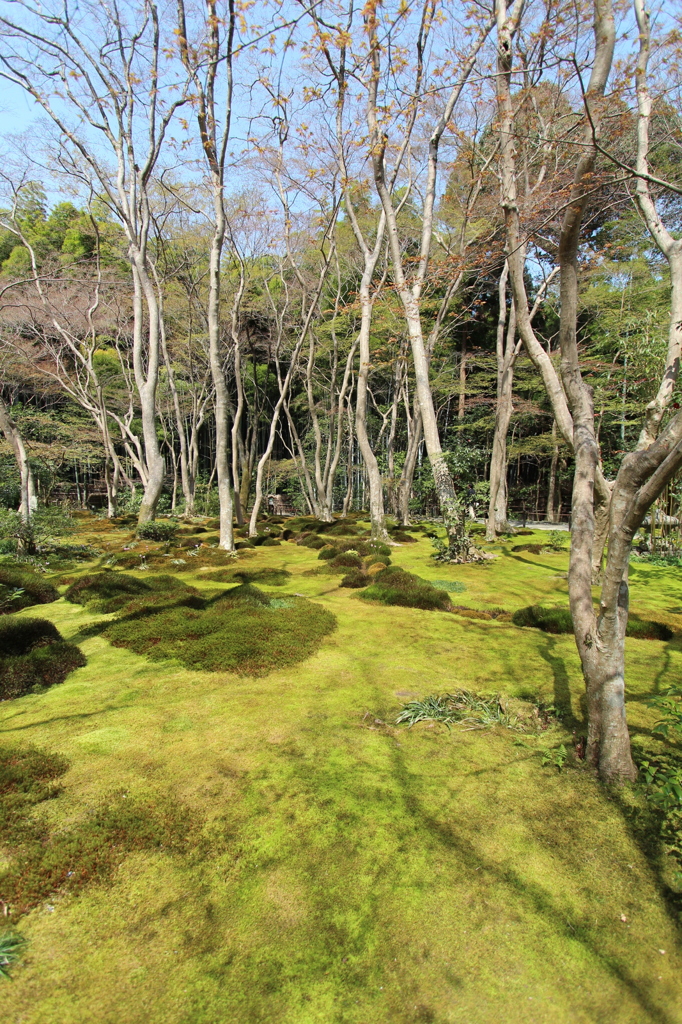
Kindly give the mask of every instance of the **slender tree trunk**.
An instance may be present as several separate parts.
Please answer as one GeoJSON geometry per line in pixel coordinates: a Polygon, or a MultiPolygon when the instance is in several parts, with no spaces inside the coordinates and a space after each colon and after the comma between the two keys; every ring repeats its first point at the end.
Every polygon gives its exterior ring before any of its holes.
{"type": "Polygon", "coordinates": [[[132,254],[132,267],[134,287],[134,312],[133,357],[135,379],[140,401],[146,477],[142,501],[138,515],[138,525],[154,519],[159,498],[163,488],[165,468],[157,434],[156,399],[159,362],[159,311],[155,291],[146,269],[143,257],[135,249],[132,254]],[[148,320],[147,366],[143,366],[143,297],[147,308],[148,320]]]}
{"type": "Polygon", "coordinates": [[[463,421],[465,416],[466,390],[466,384],[467,346],[466,333],[463,333],[461,344],[459,372],[459,383],[458,410],[457,417],[459,421],[463,421]]]}
{"type": "Polygon", "coordinates": [[[20,504],[19,511],[23,520],[28,523],[31,515],[37,506],[37,499],[33,475],[23,439],[17,424],[11,416],[4,402],[0,398],[0,429],[12,448],[20,475],[20,504]]]}
{"type": "Polygon", "coordinates": [[[355,431],[367,474],[369,486],[369,507],[372,537],[384,541],[389,540],[385,525],[385,517],[383,497],[383,484],[379,467],[367,433],[367,386],[370,364],[370,330],[373,304],[369,293],[370,279],[374,266],[369,271],[366,269],[360,289],[361,313],[361,325],[358,339],[359,347],[359,366],[357,379],[355,421],[355,431]]]}
{"type": "Polygon", "coordinates": [[[559,450],[557,440],[557,433],[556,422],[553,420],[552,431],[552,435],[554,443],[552,456],[549,473],[546,518],[549,523],[557,523],[559,520],[558,515],[561,500],[557,501],[558,494],[557,489],[557,474],[559,458],[559,450]]]}

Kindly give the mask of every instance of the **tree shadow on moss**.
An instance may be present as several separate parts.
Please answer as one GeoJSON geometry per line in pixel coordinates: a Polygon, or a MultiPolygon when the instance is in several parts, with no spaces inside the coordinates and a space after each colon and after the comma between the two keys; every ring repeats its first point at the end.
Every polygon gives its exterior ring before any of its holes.
{"type": "MultiPolygon", "coordinates": [[[[581,921],[573,916],[570,910],[555,901],[549,893],[536,883],[524,878],[513,868],[497,864],[483,856],[466,836],[459,834],[451,823],[437,820],[424,807],[412,783],[412,778],[401,750],[392,743],[390,750],[394,768],[394,775],[401,789],[405,808],[417,827],[428,833],[434,841],[457,855],[469,871],[486,873],[508,889],[516,900],[527,905],[553,929],[567,941],[576,942],[608,973],[625,987],[651,1019],[659,1024],[676,1024],[675,1020],[651,1000],[647,989],[631,976],[626,967],[600,948],[598,937],[590,934],[581,921]]],[[[658,873],[650,863],[650,869],[655,886],[674,925],[679,929],[679,918],[658,873]]]]}
{"type": "MultiPolygon", "coordinates": [[[[563,658],[557,651],[557,640],[547,634],[544,644],[539,649],[540,655],[552,670],[553,678],[554,704],[558,711],[562,714],[565,724],[569,727],[585,724],[574,716],[568,672],[563,658]]],[[[581,711],[585,710],[581,706],[581,711]]]]}

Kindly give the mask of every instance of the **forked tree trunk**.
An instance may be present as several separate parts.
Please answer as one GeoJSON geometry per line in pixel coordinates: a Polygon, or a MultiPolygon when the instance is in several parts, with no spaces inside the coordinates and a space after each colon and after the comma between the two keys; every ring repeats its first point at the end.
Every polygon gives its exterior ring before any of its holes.
{"type": "MultiPolygon", "coordinates": [[[[586,99],[590,114],[577,160],[570,198],[564,209],[559,242],[561,382],[557,379],[550,361],[532,331],[524,280],[524,258],[517,198],[514,144],[514,108],[511,93],[513,42],[523,7],[518,3],[508,17],[505,0],[497,0],[498,42],[497,88],[499,105],[502,206],[504,210],[510,275],[521,335],[529,354],[542,373],[559,429],[575,452],[575,468],[572,508],[572,536],[569,576],[569,597],[575,637],[586,685],[588,704],[588,757],[605,779],[633,779],[637,773],[632,760],[624,707],[624,637],[627,620],[627,569],[629,542],[623,527],[628,499],[617,480],[611,501],[611,526],[608,558],[599,616],[595,616],[592,597],[592,565],[595,540],[594,491],[600,466],[591,393],[581,377],[577,337],[578,267],[577,256],[583,211],[596,160],[595,136],[599,131],[602,102],[613,59],[615,32],[611,0],[594,0],[595,53],[586,99]]],[[[629,474],[628,456],[618,476],[624,484],[629,474]]]]}

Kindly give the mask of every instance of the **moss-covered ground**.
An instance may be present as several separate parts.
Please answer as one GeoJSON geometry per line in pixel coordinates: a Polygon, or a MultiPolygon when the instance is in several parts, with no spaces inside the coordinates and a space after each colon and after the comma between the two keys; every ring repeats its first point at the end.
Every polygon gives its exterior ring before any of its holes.
{"type": "MultiPolygon", "coordinates": [[[[317,550],[285,542],[240,552],[239,567],[247,570],[286,569],[276,593],[305,596],[336,616],[337,626],[308,660],[259,678],[190,669],[116,648],[89,627],[103,615],[61,599],[40,609],[89,659],[58,687],[0,704],[0,746],[35,747],[66,758],[70,766],[60,779],[61,793],[33,809],[57,835],[97,816],[104,800],[135,799],[137,806],[182,806],[196,835],[184,853],[169,845],[131,847],[104,879],[45,898],[16,924],[29,941],[21,962],[0,992],[1,1018],[9,1024],[484,1024],[677,1024],[682,1021],[682,934],[671,866],[641,823],[646,819],[637,791],[606,792],[585,769],[542,767],[541,755],[583,728],[582,683],[573,639],[510,623],[366,602],[322,567],[317,550]],[[543,700],[566,710],[564,719],[538,735],[503,729],[473,730],[423,723],[410,730],[393,724],[402,701],[461,688],[543,700]]],[[[431,561],[431,542],[421,535],[419,542],[392,548],[391,562],[426,579],[463,583],[452,602],[480,610],[566,603],[567,554],[512,552],[513,541],[495,545],[499,558],[485,565],[445,566],[431,561]]],[[[674,629],[670,642],[627,639],[628,713],[635,744],[651,745],[652,714],[645,701],[682,675],[682,571],[634,563],[631,571],[633,611],[674,629]]],[[[130,534],[84,518],[81,538],[104,553],[67,575],[94,571],[129,542],[130,534]]],[[[177,567],[187,584],[214,593],[224,556],[203,549],[177,567]]],[[[162,545],[147,544],[148,559],[174,568],[162,545]]]]}

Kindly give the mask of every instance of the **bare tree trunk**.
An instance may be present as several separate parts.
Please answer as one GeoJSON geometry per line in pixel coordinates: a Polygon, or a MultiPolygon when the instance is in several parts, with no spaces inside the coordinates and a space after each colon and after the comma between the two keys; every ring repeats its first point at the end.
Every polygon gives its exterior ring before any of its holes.
{"type": "Polygon", "coordinates": [[[377,460],[368,437],[366,420],[367,406],[367,385],[370,363],[370,330],[373,304],[369,292],[371,276],[377,259],[369,267],[367,263],[360,288],[361,314],[361,325],[358,339],[359,345],[359,366],[357,380],[355,420],[356,435],[367,473],[369,488],[369,507],[372,537],[384,541],[389,539],[386,529],[383,496],[383,484],[377,460]]]}
{"type": "Polygon", "coordinates": [[[458,410],[457,417],[459,421],[463,421],[465,416],[466,390],[466,380],[467,350],[466,333],[463,333],[462,337],[460,354],[458,410]]]}
{"type": "Polygon", "coordinates": [[[516,356],[515,341],[516,315],[513,301],[511,307],[508,325],[506,301],[508,266],[506,261],[499,282],[499,312],[497,330],[497,395],[495,425],[490,466],[490,493],[486,535],[488,541],[494,540],[497,534],[509,531],[507,516],[507,436],[513,410],[512,397],[514,365],[516,356]]]}
{"type": "Polygon", "coordinates": [[[18,427],[1,398],[0,399],[0,429],[13,450],[20,476],[20,491],[21,495],[19,511],[23,520],[28,523],[31,515],[37,506],[37,499],[33,475],[23,439],[18,427]]]}
{"type": "Polygon", "coordinates": [[[552,431],[552,435],[554,442],[553,451],[549,473],[546,518],[549,523],[557,523],[559,520],[558,515],[560,502],[557,502],[557,473],[559,458],[559,451],[558,444],[556,440],[557,434],[556,422],[553,420],[552,431]]]}
{"type": "Polygon", "coordinates": [[[156,294],[146,269],[143,256],[131,246],[132,252],[131,256],[134,290],[133,364],[136,384],[140,400],[146,476],[142,501],[138,515],[138,525],[154,519],[158,502],[163,486],[165,469],[157,435],[156,404],[156,392],[158,381],[159,353],[159,312],[156,294]],[[143,337],[143,295],[148,313],[147,366],[143,364],[143,352],[145,348],[143,337]]]}

